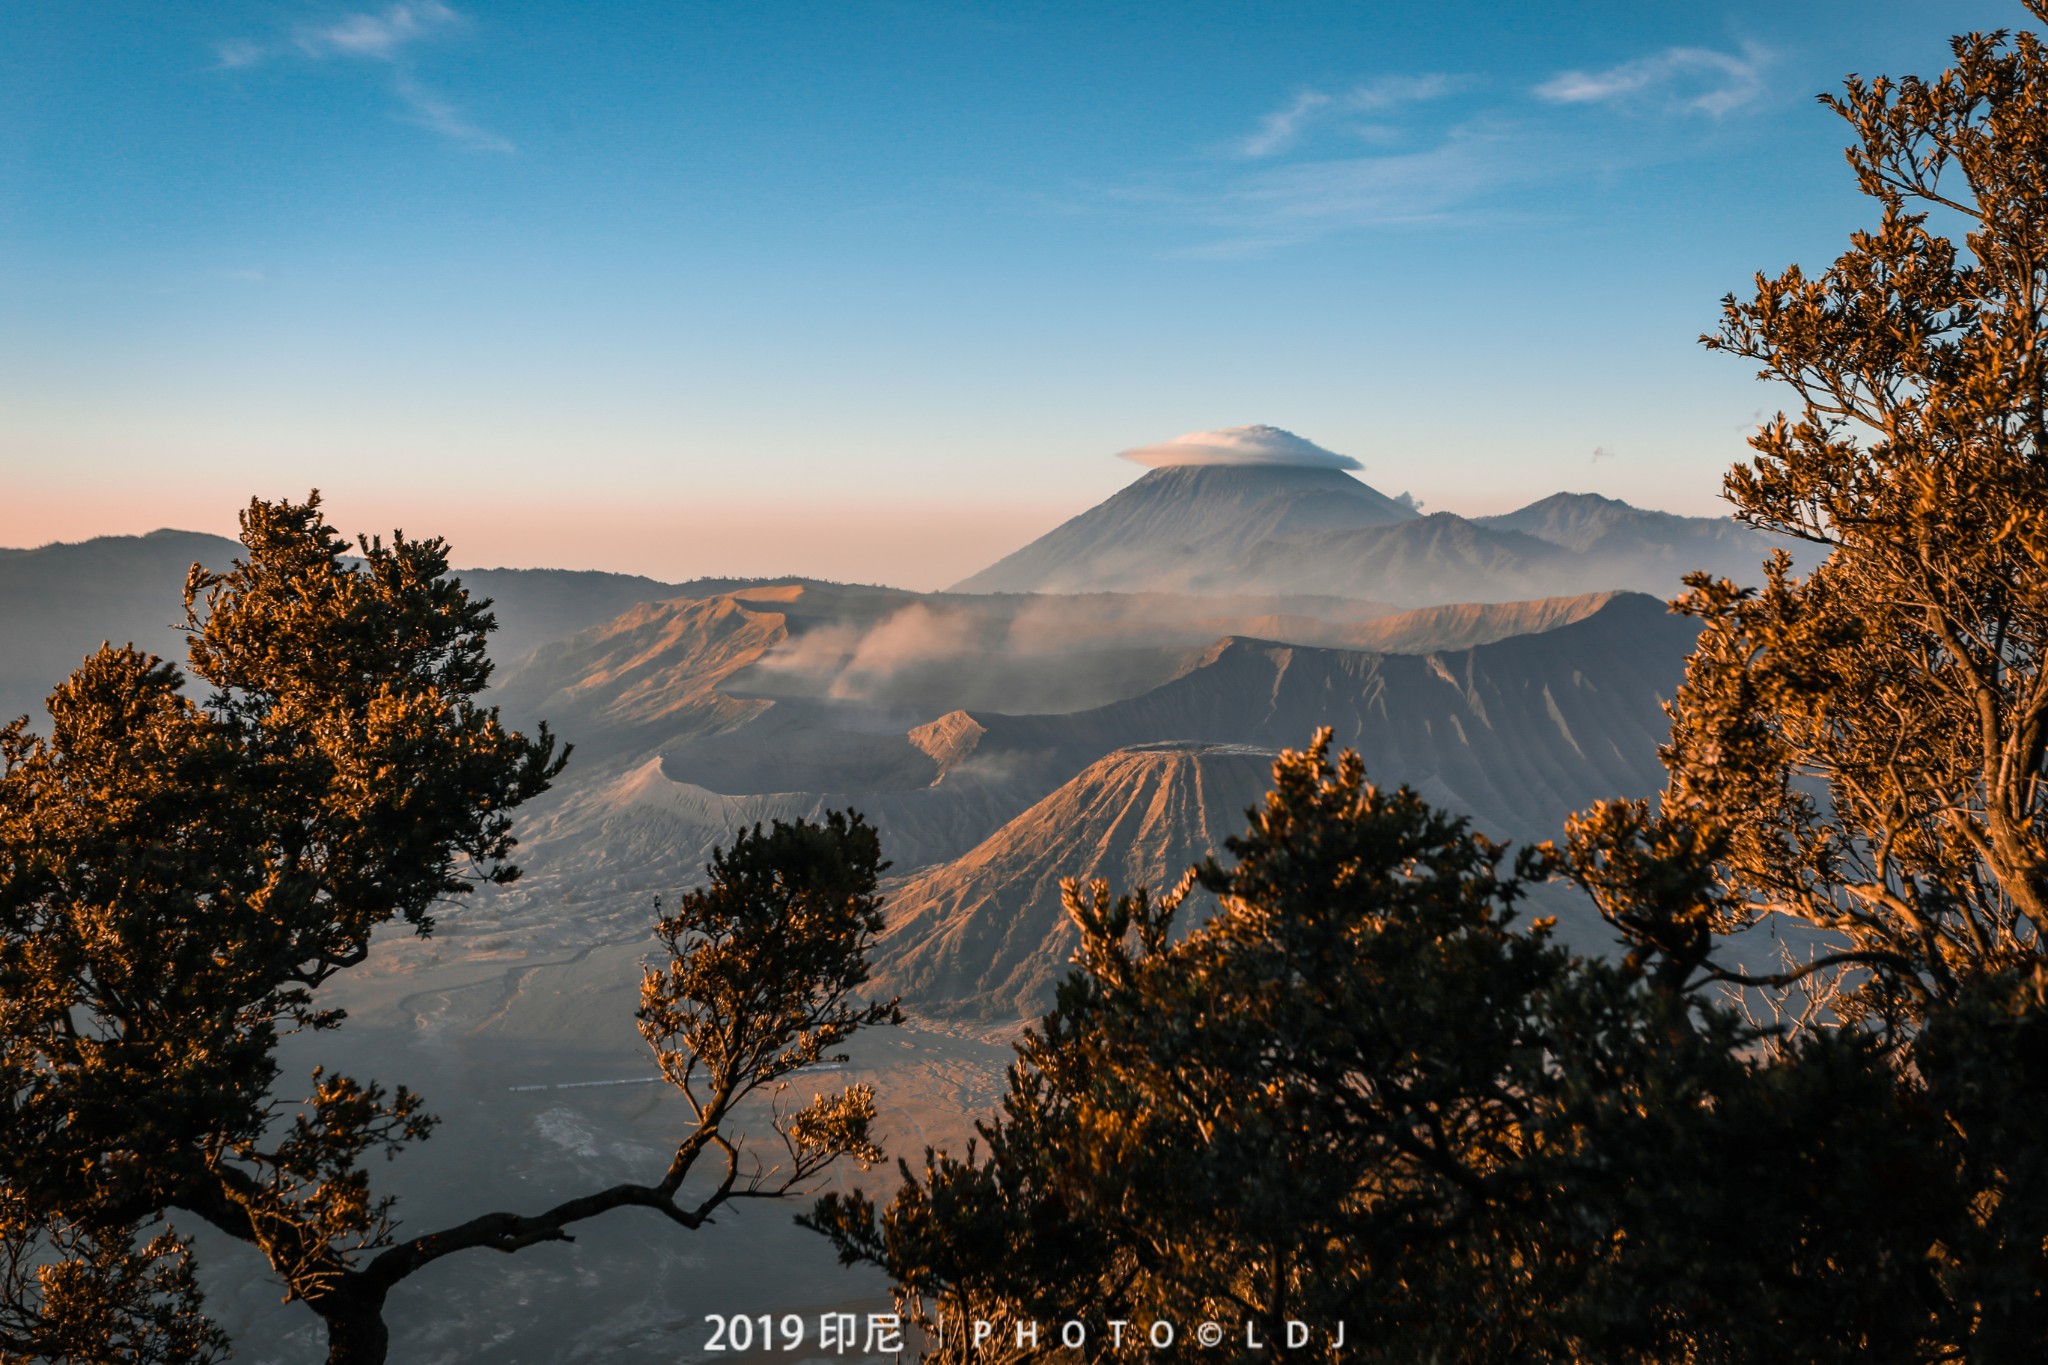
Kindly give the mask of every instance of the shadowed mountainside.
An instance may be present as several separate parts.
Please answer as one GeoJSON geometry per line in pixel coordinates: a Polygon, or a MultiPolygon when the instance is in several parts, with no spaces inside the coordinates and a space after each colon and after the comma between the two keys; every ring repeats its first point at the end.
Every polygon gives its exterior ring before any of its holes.
{"type": "Polygon", "coordinates": [[[238,542],[200,533],[160,530],[145,535],[103,537],[79,543],[57,543],[34,549],[0,549],[0,708],[0,724],[28,713],[32,728],[46,727],[43,699],[103,642],[128,644],[182,663],[185,655],[182,594],[188,570],[196,561],[211,570],[224,569],[241,547],[238,542]]]}
{"type": "MultiPolygon", "coordinates": [[[[983,765],[1033,789],[1079,770],[963,856],[902,878],[889,887],[890,928],[876,955],[876,988],[932,1015],[988,1020],[1033,1017],[1047,1008],[1078,939],[1060,904],[1061,879],[1105,877],[1118,892],[1144,885],[1160,890],[1243,826],[1243,812],[1266,791],[1274,750],[1301,745],[1322,724],[1364,755],[1375,782],[1408,785],[1435,803],[1472,816],[1488,832],[1527,841],[1557,836],[1566,815],[1600,797],[1649,794],[1660,785],[1661,704],[1678,676],[1697,627],[1640,595],[1617,595],[1568,625],[1470,648],[1406,655],[1312,648],[1261,640],[1226,638],[1178,678],[1132,699],[1061,717],[951,713],[916,737],[950,774],[983,765]]],[[[1544,893],[1542,908],[1565,915],[1567,934],[1597,942],[1602,930],[1571,897],[1544,893]]],[[[1185,926],[1200,922],[1203,906],[1192,904],[1185,926]]]]}
{"type": "Polygon", "coordinates": [[[973,715],[985,731],[973,749],[976,760],[1056,782],[1109,750],[1178,739],[1270,749],[1301,746],[1318,726],[1332,726],[1338,746],[1358,749],[1376,781],[1408,783],[1429,799],[1477,818],[1482,827],[1516,838],[1551,837],[1566,814],[1604,796],[1647,794],[1661,786],[1663,771],[1655,753],[1668,725],[1660,707],[1679,679],[1698,627],[1642,594],[1621,594],[1585,618],[1538,634],[1517,636],[1462,650],[1407,655],[1324,649],[1247,638],[1224,639],[1181,676],[1137,697],[1066,716],[973,715]]]}
{"type": "Polygon", "coordinates": [[[1245,633],[1297,643],[1395,653],[1419,653],[1476,646],[1519,635],[1542,633],[1584,619],[1604,608],[1618,595],[1613,591],[1500,603],[1464,603],[1416,609],[1338,629],[1299,634],[1259,631],[1245,633]]]}
{"type": "MultiPolygon", "coordinates": [[[[920,738],[951,774],[984,766],[1030,788],[1054,789],[959,858],[915,873],[890,886],[890,929],[876,956],[878,992],[903,994],[921,1012],[984,1019],[1035,1016],[1046,1008],[1077,940],[1058,899],[1060,879],[1106,877],[1120,892],[1144,884],[1160,890],[1243,826],[1243,813],[1269,785],[1271,756],[1328,724],[1340,745],[1360,750],[1376,783],[1408,785],[1436,804],[1473,817],[1482,830],[1528,842],[1556,836],[1569,813],[1603,797],[1650,794],[1663,780],[1655,749],[1665,721],[1660,706],[1675,682],[1697,627],[1644,596],[1619,595],[1572,624],[1461,650],[1408,655],[1313,648],[1255,639],[1226,638],[1183,675],[1136,698],[1059,717],[954,713],[927,727],[920,738]]],[[[1566,914],[1568,933],[1596,939],[1599,927],[1563,898],[1545,897],[1545,907],[1566,914]]]]}
{"type": "MultiPolygon", "coordinates": [[[[908,725],[897,708],[806,699],[732,699],[723,689],[789,640],[789,616],[804,599],[819,613],[824,592],[797,588],[644,608],[535,657],[533,666],[566,670],[548,700],[596,750],[598,761],[539,805],[524,831],[529,882],[513,896],[617,903],[692,882],[710,851],[750,824],[854,806],[876,823],[898,877],[888,887],[892,929],[878,956],[878,990],[904,993],[921,1012],[984,1021],[1027,1017],[1044,1008],[1073,948],[1057,892],[1062,877],[1107,876],[1118,889],[1171,886],[1183,869],[1242,828],[1243,810],[1266,790],[1273,751],[1303,745],[1321,725],[1364,755],[1374,782],[1406,785],[1495,835],[1525,842],[1558,836],[1567,815],[1602,797],[1649,795],[1661,785],[1662,704],[1676,685],[1697,626],[1644,595],[1616,594],[1495,608],[1440,609],[1350,625],[1424,642],[1527,624],[1552,628],[1417,654],[1334,649],[1232,635],[1190,656],[1178,674],[1133,696],[1070,713],[1022,714],[960,708],[908,725]]],[[[1606,941],[1604,925],[1569,897],[1543,892],[1537,901],[1587,947],[1606,941]]]]}
{"type": "MultiPolygon", "coordinates": [[[[548,941],[622,929],[643,917],[653,897],[696,883],[708,854],[750,824],[854,807],[878,826],[904,909],[914,880],[924,904],[949,895],[1041,927],[1059,920],[1052,860],[1027,875],[1016,858],[983,856],[971,876],[957,863],[1108,755],[1156,746],[1231,755],[1300,747],[1322,725],[1365,756],[1373,781],[1408,785],[1498,836],[1525,841],[1557,836],[1566,815],[1602,797],[1648,795],[1661,785],[1662,702],[1676,687],[1696,626],[1637,594],[1436,609],[1325,624],[1333,634],[1376,632],[1417,652],[1329,648],[1236,634],[1160,655],[1157,675],[1107,702],[1063,712],[1012,712],[980,706],[938,709],[918,694],[890,694],[880,645],[977,649],[1028,620],[1028,647],[1050,661],[1061,599],[915,597],[878,590],[787,584],[634,608],[614,621],[538,651],[504,683],[500,698],[519,722],[545,714],[580,747],[568,776],[521,819],[523,882],[490,899],[500,923],[548,941]],[[834,697],[851,655],[863,659],[861,689],[834,697]]],[[[920,1007],[947,1008],[943,982],[1000,985],[1003,1010],[1028,1008],[1037,987],[1064,970],[1064,949],[1012,981],[1017,964],[982,963],[970,973],[956,934],[949,968],[919,977],[920,1007]]],[[[1061,875],[1106,871],[1166,883],[1213,842],[1214,824],[1145,860],[1096,859],[1085,840],[1061,875]]],[[[1129,605],[1097,597],[1079,599],[1078,658],[1099,629],[1117,630],[1129,605]]],[[[1267,779],[1253,762],[1244,788],[1206,807],[1227,834],[1267,779]]],[[[1584,906],[1545,903],[1589,946],[1606,935],[1584,906]]],[[[998,675],[1013,659],[994,648],[980,666],[998,675]]],[[[1107,786],[1090,797],[1091,820],[1108,809],[1107,786]]],[[[1038,835],[1017,834],[1019,846],[1047,847],[1038,835]]]]}

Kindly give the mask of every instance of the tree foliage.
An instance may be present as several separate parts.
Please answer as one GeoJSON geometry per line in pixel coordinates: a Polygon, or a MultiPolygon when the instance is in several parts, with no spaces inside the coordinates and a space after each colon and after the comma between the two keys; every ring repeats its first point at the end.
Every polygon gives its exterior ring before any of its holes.
{"type": "Polygon", "coordinates": [[[193,572],[186,589],[191,674],[213,690],[200,704],[182,695],[180,670],[129,648],[102,648],[50,696],[47,738],[18,721],[0,732],[0,1255],[9,1269],[0,1350],[130,1362],[206,1360],[222,1343],[203,1319],[183,1242],[137,1231],[171,1211],[190,1214],[260,1249],[289,1291],[325,1320],[334,1362],[385,1359],[384,1296],[403,1277],[452,1252],[566,1240],[569,1224],[622,1205],[650,1206],[693,1228],[726,1199],[791,1190],[843,1154],[871,1160],[871,1097],[860,1087],[772,1119],[787,1159],[769,1168],[746,1157],[726,1125],[735,1106],[894,1010],[852,1001],[876,927],[877,837],[857,816],[743,833],[658,931],[671,961],[645,983],[641,1029],[696,1118],[655,1184],[619,1185],[530,1216],[499,1212],[401,1242],[363,1163],[429,1135],[434,1121],[413,1092],[319,1071],[297,1104],[279,1099],[276,1049],[283,1033],[338,1027],[342,1014],[317,1007],[318,987],[366,958],[378,927],[398,920],[428,934],[436,906],[481,884],[513,880],[511,810],[546,789],[568,755],[547,732],[515,734],[475,698],[488,681],[490,612],[450,578],[442,541],[345,542],[321,520],[317,496],[304,504],[253,502],[242,518],[245,555],[223,574],[193,572]],[[707,1151],[724,1159],[709,1191],[685,1198],[682,1183],[707,1151]]]}
{"type": "MultiPolygon", "coordinates": [[[[1864,1095],[1862,1145],[1893,1142],[1911,1176],[1886,1182],[1903,1217],[1877,1241],[1920,1320],[1901,1359],[2006,1361],[2048,1353],[2048,1194],[2040,1173],[2048,918],[2048,292],[2048,46],[2033,32],[1956,37],[1953,66],[1934,79],[1851,79],[1827,104],[1856,130],[1847,160],[1880,216],[1826,271],[1758,275],[1753,299],[1728,298],[1710,348],[1751,359],[1798,400],[1753,437],[1754,460],[1730,472],[1725,491],[1743,520],[1828,546],[1827,560],[1802,580],[1778,562],[1761,592],[1697,577],[1680,605],[1705,623],[1672,712],[1668,786],[1659,804],[1609,803],[1574,822],[1570,862],[1605,914],[1676,982],[1823,983],[1841,1022],[1881,1038],[1891,1072],[1884,1103],[1864,1095]],[[1829,931],[1833,949],[1762,979],[1721,965],[1713,942],[1776,912],[1829,931]]],[[[1849,1220],[1868,1206],[1842,1197],[1827,1212],[1849,1220]]]]}
{"type": "MultiPolygon", "coordinates": [[[[717,1147],[724,1159],[719,1189],[730,1193],[741,1177],[741,1153],[720,1125],[740,1102],[805,1067],[846,1058],[834,1050],[859,1028],[902,1020],[895,1002],[855,1003],[868,975],[864,952],[884,923],[875,886],[884,867],[876,832],[855,813],[827,812],[823,823],[775,821],[770,832],[740,830],[729,850],[714,850],[706,888],[686,892],[675,914],[661,918],[655,933],[670,955],[665,968],[646,971],[639,1025],[667,1079],[688,1101],[701,1139],[717,1147]]],[[[872,1089],[862,1084],[773,1120],[787,1153],[774,1194],[797,1187],[846,1154],[867,1166],[882,1156],[867,1132],[873,1114],[872,1089]]],[[[747,1192],[760,1193],[764,1180],[751,1177],[747,1192]]]]}
{"type": "Polygon", "coordinates": [[[227,1339],[204,1315],[202,1301],[185,1242],[161,1232],[139,1247],[128,1229],[101,1230],[38,1218],[29,1211],[20,1191],[0,1185],[0,1364],[19,1365],[38,1360],[74,1365],[132,1362],[136,1365],[209,1365],[226,1357],[227,1339]]]}
{"type": "Polygon", "coordinates": [[[1836,1030],[1785,1036],[1673,982],[1653,956],[1621,963],[1574,956],[1553,941],[1548,921],[1516,922],[1525,880],[1555,865],[1550,849],[1525,850],[1503,875],[1503,850],[1408,792],[1371,787],[1355,753],[1329,761],[1327,731],[1308,750],[1280,756],[1273,791],[1229,849],[1235,865],[1205,864],[1194,879],[1220,899],[1213,919],[1177,939],[1172,928],[1188,883],[1163,899],[1068,884],[1082,946],[1053,1013],[1022,1041],[1002,1109],[963,1158],[929,1150],[884,1208],[857,1193],[826,1196],[809,1219],[848,1258],[882,1266],[939,1343],[927,1358],[977,1362],[1033,1359],[1013,1325],[1086,1323],[1092,1359],[1153,1358],[1145,1324],[1216,1322],[1231,1343],[1282,1341],[1289,1320],[1310,1325],[1301,1358],[1377,1361],[1862,1361],[1912,1353],[1942,1332],[1929,1244],[1955,1226],[1956,1195],[1939,1126],[1905,1100],[1885,1052],[1868,1033],[1836,1030]],[[1118,1349],[1103,1337],[1114,1319],[1139,1324],[1118,1349]],[[994,1337],[977,1342],[967,1324],[997,1323],[994,1337]],[[1867,1191],[1897,1185],[1896,1199],[1873,1205],[1867,1191]]]}
{"type": "Polygon", "coordinates": [[[2038,963],[2048,913],[2048,426],[2048,46],[2024,32],[1957,37],[1954,66],[1934,79],[1853,79],[1828,104],[1856,130],[1847,159],[1881,219],[1823,272],[1758,275],[1754,299],[1729,298],[1711,348],[1755,361],[1798,399],[1752,439],[1756,458],[1730,473],[1725,490],[1742,520],[1829,546],[1827,561],[1801,581],[1779,564],[1760,593],[1698,578],[1683,606],[1706,623],[1675,706],[1663,816],[1708,842],[1717,874],[1713,928],[1734,931],[1766,912],[1790,913],[1842,936],[1839,961],[1864,969],[1853,1003],[1867,1016],[1906,1025],[1980,981],[2038,963]]]}
{"type": "MultiPolygon", "coordinates": [[[[1547,1083],[1546,1039],[1535,1003],[1562,988],[1570,960],[1546,935],[1509,932],[1521,881],[1498,871],[1502,851],[1408,793],[1369,786],[1355,753],[1330,766],[1327,730],[1307,752],[1285,754],[1275,766],[1275,788],[1243,837],[1229,841],[1236,866],[1205,865],[1195,879],[1221,899],[1215,916],[1176,943],[1170,930],[1189,882],[1158,901],[1143,891],[1114,899],[1105,883],[1062,888],[1082,943],[1055,1010],[1021,1045],[1001,1119],[981,1127],[986,1157],[929,1155],[878,1222],[861,1196],[828,1196],[814,1216],[848,1255],[882,1262],[937,1320],[1061,1321],[1228,1322],[1233,1339],[1283,1340],[1287,1320],[1348,1321],[1348,1348],[1318,1339],[1313,1358],[1372,1358],[1367,1341],[1398,1334],[1410,1350],[1446,1317],[1441,1296],[1453,1295],[1511,1340],[1522,1318],[1517,1302],[1545,1272],[1524,1254],[1532,1231],[1519,1217],[1544,1163],[1531,1113],[1547,1083]],[[1425,1268],[1456,1263],[1474,1271],[1449,1282],[1425,1268]]],[[[957,1330],[948,1359],[1004,1358],[975,1353],[957,1330]]],[[[1125,1353],[1143,1357],[1151,1347],[1134,1334],[1125,1353]]]]}

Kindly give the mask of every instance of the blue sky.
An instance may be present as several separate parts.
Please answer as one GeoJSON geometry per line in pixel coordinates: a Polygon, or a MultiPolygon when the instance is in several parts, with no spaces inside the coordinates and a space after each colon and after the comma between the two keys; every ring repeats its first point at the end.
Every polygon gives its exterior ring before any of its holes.
{"type": "Polygon", "coordinates": [[[0,24],[0,545],[176,525],[229,532],[239,503],[322,487],[343,527],[448,534],[461,562],[616,568],[662,575],[801,572],[933,587],[969,572],[1137,476],[1111,453],[1199,428],[1271,422],[1364,462],[1366,481],[1446,510],[1493,513],[1566,487],[1690,513],[1715,512],[1719,477],[1777,394],[1694,341],[1756,270],[1826,263],[1873,214],[1840,161],[1845,127],[1813,101],[1847,72],[1936,72],[1952,31],[2025,23],[2017,0],[1671,4],[1113,3],[336,4],[79,4],[14,0],[0,24]]]}

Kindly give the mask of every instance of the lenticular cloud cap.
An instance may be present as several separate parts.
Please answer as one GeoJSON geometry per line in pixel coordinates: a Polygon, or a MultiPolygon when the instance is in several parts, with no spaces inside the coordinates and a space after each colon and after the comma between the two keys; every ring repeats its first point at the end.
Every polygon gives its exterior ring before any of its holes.
{"type": "Polygon", "coordinates": [[[1292,433],[1269,425],[1253,425],[1184,434],[1168,442],[1119,451],[1120,458],[1151,467],[1192,466],[1281,466],[1354,470],[1364,468],[1358,460],[1329,451],[1292,433]]]}

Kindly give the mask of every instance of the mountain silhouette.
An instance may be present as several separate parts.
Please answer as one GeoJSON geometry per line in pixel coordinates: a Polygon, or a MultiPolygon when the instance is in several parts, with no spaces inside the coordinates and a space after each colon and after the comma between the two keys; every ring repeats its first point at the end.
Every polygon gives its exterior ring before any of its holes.
{"type": "Polygon", "coordinates": [[[1108,499],[955,586],[954,592],[1058,592],[1198,588],[1207,561],[1233,558],[1264,542],[1297,534],[1392,524],[1413,518],[1416,511],[1337,469],[1262,466],[1175,466],[1154,469],[1108,499]]]}
{"type": "Polygon", "coordinates": [[[1443,511],[1424,515],[1408,502],[1390,498],[1340,469],[1263,465],[1157,467],[1101,503],[958,584],[955,591],[1070,593],[1100,591],[1331,596],[1415,607],[1631,590],[1670,595],[1686,572],[1701,570],[1750,582],[1760,581],[1762,562],[1779,541],[1729,519],[1687,517],[1641,509],[1593,494],[1558,494],[1504,515],[1468,518],[1443,511]]]}
{"type": "MultiPolygon", "coordinates": [[[[189,568],[196,563],[212,571],[225,570],[244,549],[238,541],[204,533],[165,529],[134,536],[107,536],[28,549],[0,548],[0,636],[8,645],[0,655],[0,723],[24,713],[39,721],[45,697],[104,641],[134,646],[182,665],[186,656],[182,592],[189,568]]],[[[679,597],[701,597],[736,586],[741,579],[672,584],[636,575],[548,569],[456,569],[467,591],[492,600],[497,627],[490,638],[490,655],[503,669],[544,643],[610,620],[636,604],[679,597]]]]}

